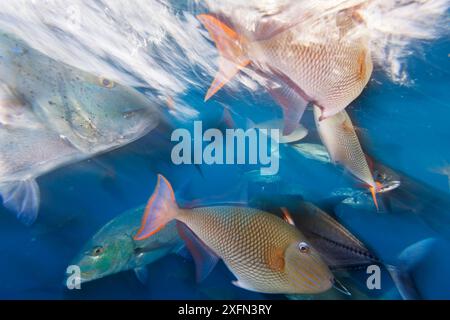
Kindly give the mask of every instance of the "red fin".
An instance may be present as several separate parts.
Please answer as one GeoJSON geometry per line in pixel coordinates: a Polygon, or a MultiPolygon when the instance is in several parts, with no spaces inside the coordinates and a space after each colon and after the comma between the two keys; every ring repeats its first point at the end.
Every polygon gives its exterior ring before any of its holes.
{"type": "Polygon", "coordinates": [[[213,269],[219,260],[219,257],[190,230],[184,223],[177,221],[177,229],[180,236],[185,242],[194,259],[196,267],[196,278],[198,282],[203,281],[209,274],[213,269]]]}
{"type": "Polygon", "coordinates": [[[220,55],[219,62],[219,70],[205,97],[205,102],[216,93],[242,69],[250,63],[243,48],[243,44],[247,41],[243,37],[239,35],[231,28],[216,18],[211,15],[203,14],[196,16],[208,31],[218,50],[220,55]]]}
{"type": "Polygon", "coordinates": [[[178,208],[175,199],[173,190],[170,184],[164,176],[158,175],[157,183],[154,191],[146,206],[142,220],[141,226],[134,238],[134,240],[143,240],[153,235],[161,229],[170,221],[176,217],[178,208]]]}
{"type": "Polygon", "coordinates": [[[376,207],[377,211],[379,211],[379,208],[376,195],[377,191],[375,188],[376,187],[370,186],[369,189],[371,193],[374,203],[376,207]]]}
{"type": "Polygon", "coordinates": [[[285,221],[293,226],[295,226],[294,220],[293,219],[289,211],[286,207],[281,207],[281,210],[283,214],[283,218],[285,221]]]}

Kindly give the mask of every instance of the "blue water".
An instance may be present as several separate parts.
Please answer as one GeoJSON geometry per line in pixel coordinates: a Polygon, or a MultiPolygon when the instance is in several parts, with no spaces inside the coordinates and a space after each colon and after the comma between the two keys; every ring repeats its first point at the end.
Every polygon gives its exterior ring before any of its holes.
{"type": "MultiPolygon", "coordinates": [[[[103,225],[125,210],[139,206],[146,202],[154,187],[157,173],[161,173],[171,181],[180,199],[186,203],[200,199],[203,203],[248,201],[248,199],[261,198],[278,203],[287,195],[299,196],[319,204],[336,185],[355,186],[352,178],[340,171],[303,158],[289,146],[282,146],[278,180],[244,184],[243,173],[258,167],[232,165],[200,166],[201,171],[190,165],[174,166],[170,159],[170,130],[166,125],[130,145],[92,159],[61,168],[38,179],[41,190],[42,204],[37,222],[29,228],[20,224],[12,214],[0,207],[0,298],[5,299],[119,299],[285,299],[281,296],[257,294],[234,287],[231,283],[233,277],[223,265],[219,266],[204,283],[196,284],[192,262],[177,256],[169,256],[149,266],[149,280],[147,285],[141,284],[130,270],[83,285],[82,290],[67,290],[63,284],[66,268],[85,242],[103,225]]],[[[378,213],[373,210],[357,208],[341,203],[335,203],[333,209],[340,222],[346,226],[383,260],[392,261],[406,247],[422,239],[435,238],[424,259],[413,268],[413,275],[420,293],[424,298],[450,298],[450,234],[446,228],[450,214],[450,208],[445,204],[450,195],[447,176],[434,173],[431,169],[450,164],[450,58],[450,41],[446,39],[426,45],[423,53],[407,58],[413,86],[394,85],[382,72],[376,70],[366,90],[348,109],[355,124],[362,129],[365,142],[364,147],[373,158],[424,185],[429,192],[416,195],[410,205],[418,209],[386,213],[378,213]],[[420,207],[431,195],[443,200],[434,206],[420,207]]],[[[193,89],[180,98],[200,112],[205,127],[222,127],[222,101],[231,106],[237,126],[243,125],[247,117],[255,121],[280,115],[278,108],[266,93],[260,92],[252,95],[245,91],[222,90],[212,101],[205,104],[202,99],[206,88],[193,89]]],[[[387,299],[400,299],[399,295],[388,276],[383,272],[382,290],[369,291],[365,289],[365,273],[355,270],[347,280],[351,287],[358,288],[361,297],[387,299]]],[[[169,125],[191,128],[191,124],[169,119],[169,125]]],[[[312,111],[308,111],[305,117],[306,126],[312,128],[312,111]]],[[[318,142],[316,134],[311,130],[311,141],[318,142]]]]}

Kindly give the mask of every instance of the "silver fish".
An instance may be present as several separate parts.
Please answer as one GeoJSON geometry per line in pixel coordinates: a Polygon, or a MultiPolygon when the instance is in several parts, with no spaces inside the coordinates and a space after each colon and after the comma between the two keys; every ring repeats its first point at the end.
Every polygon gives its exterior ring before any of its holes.
{"type": "Polygon", "coordinates": [[[34,179],[58,167],[93,156],[127,144],[141,137],[156,127],[159,122],[159,114],[154,103],[135,90],[108,79],[90,74],[47,57],[13,36],[0,32],[0,194],[6,207],[17,212],[19,219],[27,224],[33,223],[37,215],[39,204],[39,187],[34,179]]]}

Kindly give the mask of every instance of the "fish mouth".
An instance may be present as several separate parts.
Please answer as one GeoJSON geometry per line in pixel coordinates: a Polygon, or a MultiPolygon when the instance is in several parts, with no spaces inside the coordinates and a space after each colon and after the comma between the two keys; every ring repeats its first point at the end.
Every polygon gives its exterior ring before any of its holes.
{"type": "Polygon", "coordinates": [[[90,270],[88,271],[82,271],[80,274],[80,279],[81,283],[84,283],[92,281],[98,278],[98,275],[96,274],[96,270],[90,270]]]}
{"type": "Polygon", "coordinates": [[[380,186],[377,192],[380,193],[384,193],[393,190],[397,188],[401,185],[401,182],[396,180],[392,181],[390,181],[385,183],[380,186]]]}

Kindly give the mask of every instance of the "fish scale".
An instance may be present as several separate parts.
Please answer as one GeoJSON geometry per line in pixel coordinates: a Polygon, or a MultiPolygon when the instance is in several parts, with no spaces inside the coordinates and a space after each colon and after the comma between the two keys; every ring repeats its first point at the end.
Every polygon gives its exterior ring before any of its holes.
{"type": "Polygon", "coordinates": [[[267,40],[251,43],[249,50],[249,56],[252,61],[252,55],[259,56],[253,60],[263,60],[273,68],[284,74],[292,80],[313,100],[328,110],[334,110],[327,115],[334,114],[345,107],[358,96],[367,83],[373,67],[367,47],[367,42],[363,39],[357,39],[348,43],[344,40],[330,38],[323,43],[305,44],[298,41],[294,35],[300,31],[293,28],[267,40]],[[259,54],[264,51],[264,55],[259,54]]]}
{"type": "Polygon", "coordinates": [[[286,247],[293,241],[302,239],[302,235],[296,230],[277,217],[256,209],[228,207],[213,207],[209,208],[200,208],[180,215],[179,220],[183,222],[217,254],[222,257],[225,263],[242,283],[251,283],[254,290],[265,292],[286,292],[292,289],[284,269],[284,262],[277,264],[273,257],[278,254],[282,260],[286,247]],[[233,245],[229,246],[231,240],[233,245]]]}
{"type": "Polygon", "coordinates": [[[348,115],[344,110],[330,118],[319,121],[320,111],[317,107],[314,107],[314,115],[321,139],[328,150],[333,161],[337,162],[341,164],[360,180],[366,183],[370,186],[376,187],[376,184],[374,180],[365,155],[360,144],[352,123],[348,115]]]}
{"type": "Polygon", "coordinates": [[[197,268],[197,276],[199,280],[209,273],[220,257],[237,279],[233,284],[248,290],[266,293],[279,293],[288,294],[317,293],[326,291],[333,285],[334,279],[331,272],[320,256],[317,250],[308,244],[303,234],[293,226],[276,216],[257,209],[243,207],[221,206],[190,209],[180,209],[176,203],[173,190],[169,182],[162,176],[158,174],[158,180],[155,190],[148,202],[145,210],[140,228],[133,239],[140,241],[150,238],[168,223],[174,219],[184,223],[178,226],[180,233],[193,255],[197,268]]]}

